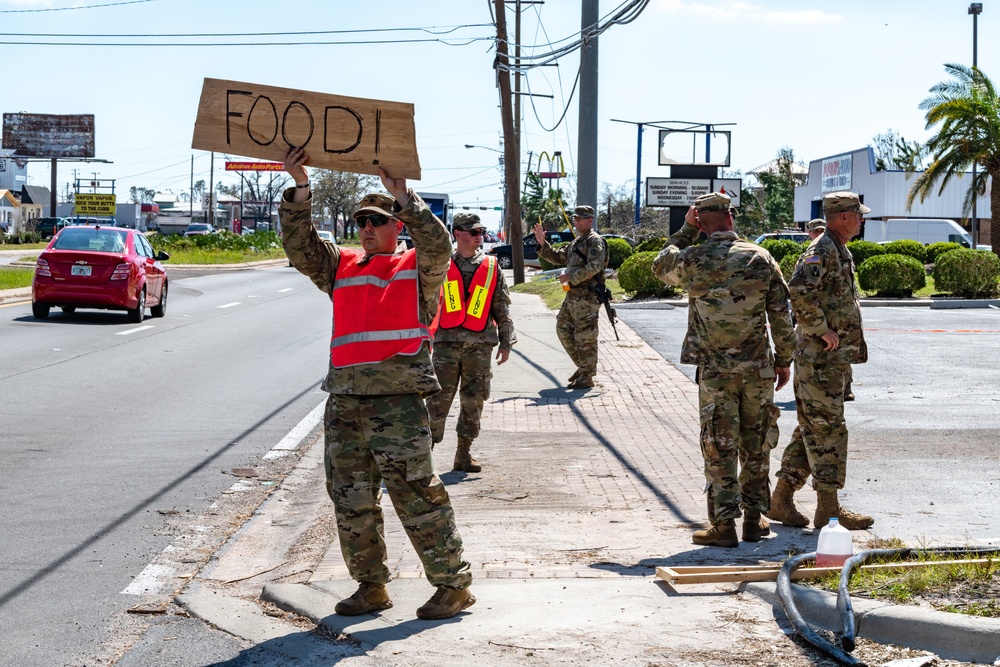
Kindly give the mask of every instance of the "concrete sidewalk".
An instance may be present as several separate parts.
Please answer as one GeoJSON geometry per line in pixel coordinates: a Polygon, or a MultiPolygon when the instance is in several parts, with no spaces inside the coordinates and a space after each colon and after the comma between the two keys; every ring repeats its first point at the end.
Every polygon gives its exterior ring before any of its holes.
{"type": "MultiPolygon", "coordinates": [[[[365,657],[386,664],[518,664],[530,660],[549,665],[587,661],[597,664],[760,664],[815,665],[801,646],[789,638],[783,614],[733,584],[688,586],[676,591],[654,577],[656,566],[778,563],[791,552],[813,551],[817,532],[776,526],[772,537],[731,550],[695,547],[689,538],[705,517],[702,465],[698,444],[696,387],[621,322],[618,343],[603,319],[598,387],[570,392],[563,387],[573,368],[555,336],[555,316],[534,296],[513,294],[514,314],[520,340],[508,364],[495,370],[493,390],[473,452],[484,466],[483,473],[468,474],[449,471],[455,444],[453,408],[445,441],[438,446],[437,470],[448,485],[473,572],[477,604],[453,619],[436,622],[417,621],[413,613],[433,592],[388,500],[384,504],[387,548],[394,577],[388,588],[396,606],[379,614],[351,618],[334,615],[335,603],[354,592],[329,521],[333,506],[323,497],[320,441],[304,456],[299,468],[313,479],[308,508],[325,518],[330,545],[320,562],[298,583],[269,582],[260,598],[359,643],[365,657]]],[[[219,604],[222,583],[238,578],[240,572],[260,572],[288,558],[295,544],[282,551],[271,537],[268,553],[235,544],[228,546],[179,600],[193,614],[239,635],[242,627],[219,604]]],[[[282,640],[281,631],[272,629],[255,640],[282,640]]]]}

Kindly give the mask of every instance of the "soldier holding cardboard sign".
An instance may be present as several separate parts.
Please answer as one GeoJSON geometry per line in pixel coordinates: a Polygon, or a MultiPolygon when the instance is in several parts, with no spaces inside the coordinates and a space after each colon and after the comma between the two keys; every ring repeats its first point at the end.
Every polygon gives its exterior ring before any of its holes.
{"type": "Polygon", "coordinates": [[[296,186],[286,189],[280,210],[284,248],[295,268],[310,278],[333,302],[333,332],[329,370],[322,387],[331,394],[325,412],[325,462],[327,491],[334,503],[341,549],[352,578],[360,583],[356,593],[336,605],[335,613],[354,616],[393,606],[385,586],[390,579],[380,505],[383,480],[403,525],[422,562],[426,578],[438,591],[416,612],[419,619],[439,619],[453,616],[476,602],[469,589],[472,577],[447,491],[433,469],[431,433],[424,397],[440,390],[430,357],[431,324],[438,309],[440,291],[449,267],[451,244],[447,229],[403,179],[379,173],[389,194],[366,194],[353,216],[357,220],[363,251],[321,241],[311,222],[311,201],[305,151],[293,147],[283,161],[296,186]],[[415,246],[409,251],[397,239],[405,224],[415,246]]]}

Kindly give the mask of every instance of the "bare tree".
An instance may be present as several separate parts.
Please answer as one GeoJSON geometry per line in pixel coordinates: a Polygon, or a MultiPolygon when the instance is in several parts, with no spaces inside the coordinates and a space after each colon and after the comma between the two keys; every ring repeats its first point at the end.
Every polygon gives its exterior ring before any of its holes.
{"type": "MultiPolygon", "coordinates": [[[[241,177],[241,182],[234,185],[216,184],[216,193],[241,198],[243,205],[242,217],[244,224],[253,219],[256,228],[262,222],[269,227],[272,221],[274,204],[279,203],[283,192],[290,182],[289,176],[282,172],[254,172],[238,172],[241,177]]],[[[195,186],[197,191],[198,182],[195,186]]]]}
{"type": "Polygon", "coordinates": [[[310,177],[314,211],[325,211],[335,226],[335,236],[337,236],[336,227],[339,221],[342,226],[342,238],[356,238],[356,226],[351,214],[356,208],[359,200],[366,194],[379,188],[379,180],[373,176],[349,172],[316,169],[311,172],[310,177]]]}

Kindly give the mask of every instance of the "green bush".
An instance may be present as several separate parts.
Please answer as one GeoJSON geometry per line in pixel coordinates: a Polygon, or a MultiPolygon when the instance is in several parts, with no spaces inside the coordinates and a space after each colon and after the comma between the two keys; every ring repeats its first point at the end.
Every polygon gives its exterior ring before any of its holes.
{"type": "Polygon", "coordinates": [[[10,237],[10,242],[13,244],[34,244],[42,241],[41,235],[37,232],[31,231],[32,232],[22,231],[10,237]]]}
{"type": "Polygon", "coordinates": [[[776,261],[780,263],[783,258],[789,254],[800,254],[804,251],[802,245],[797,242],[790,240],[772,239],[768,239],[763,241],[760,245],[769,252],[776,261]]]}
{"type": "Polygon", "coordinates": [[[666,238],[653,238],[647,239],[638,244],[634,249],[634,253],[645,252],[650,252],[650,251],[659,253],[666,243],[666,238]]]}
{"type": "Polygon", "coordinates": [[[608,250],[608,267],[612,269],[618,269],[628,257],[632,255],[634,251],[630,244],[626,240],[617,238],[606,239],[608,250]]]}
{"type": "Polygon", "coordinates": [[[1000,278],[1000,258],[990,251],[959,249],[938,256],[933,272],[935,287],[941,291],[966,298],[991,297],[997,295],[1000,278]]]}
{"type": "Polygon", "coordinates": [[[926,274],[923,263],[915,258],[905,255],[892,253],[874,256],[867,259],[857,269],[859,285],[863,290],[875,292],[877,296],[894,297],[912,296],[913,292],[926,286],[926,274]]]}
{"type": "Polygon", "coordinates": [[[789,253],[784,256],[779,263],[780,270],[786,282],[790,280],[794,272],[795,267],[799,259],[802,255],[801,251],[800,253],[789,253]]]}
{"type": "Polygon", "coordinates": [[[679,291],[676,287],[668,285],[659,280],[652,272],[652,264],[660,252],[647,251],[643,252],[636,252],[627,259],[618,270],[618,279],[620,287],[626,292],[638,296],[659,296],[664,297],[677,295],[679,291]]]}
{"type": "Polygon", "coordinates": [[[886,254],[885,246],[872,242],[868,241],[859,240],[857,241],[851,241],[846,244],[847,249],[851,253],[855,266],[860,267],[869,257],[886,254]]]}
{"type": "MultiPolygon", "coordinates": [[[[559,268],[559,266],[552,263],[543,258],[539,255],[538,259],[542,270],[547,271],[559,268]]],[[[563,247],[571,243],[567,241],[551,244],[552,249],[558,249],[563,247]]]]}
{"type": "Polygon", "coordinates": [[[963,248],[960,244],[952,242],[938,242],[927,245],[925,249],[926,255],[925,262],[932,265],[941,255],[952,250],[957,250],[963,248]]]}
{"type": "Polygon", "coordinates": [[[901,239],[883,244],[885,254],[898,254],[912,257],[917,260],[922,264],[927,263],[925,246],[918,241],[909,239],[901,239]]]}
{"type": "Polygon", "coordinates": [[[169,253],[173,249],[190,249],[195,248],[242,252],[257,252],[269,249],[276,249],[281,247],[281,243],[276,233],[272,231],[260,231],[246,235],[239,235],[226,231],[216,233],[185,237],[173,234],[169,235],[152,235],[147,238],[155,250],[165,250],[169,253]]]}

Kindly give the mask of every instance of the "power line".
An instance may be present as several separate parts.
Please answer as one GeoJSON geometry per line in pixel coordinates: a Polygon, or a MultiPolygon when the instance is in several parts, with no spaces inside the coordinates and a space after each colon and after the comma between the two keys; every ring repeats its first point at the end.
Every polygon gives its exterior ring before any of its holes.
{"type": "Polygon", "coordinates": [[[95,9],[118,6],[144,3],[156,1],[157,0],[124,0],[117,2],[94,5],[90,5],[67,7],[16,10],[0,10],[0,14],[35,13],[45,12],[68,11],[86,9],[95,9]]]}
{"type": "Polygon", "coordinates": [[[272,42],[229,42],[209,43],[187,42],[174,43],[168,42],[151,43],[141,42],[45,42],[35,41],[29,42],[7,41],[0,41],[0,45],[23,46],[75,46],[102,47],[152,47],[156,48],[185,47],[230,47],[303,46],[358,45],[369,45],[415,43],[440,43],[447,46],[458,47],[466,46],[474,42],[495,40],[495,37],[475,37],[462,40],[424,39],[411,39],[407,40],[393,39],[382,40],[334,41],[272,42]]]}
{"type": "Polygon", "coordinates": [[[251,32],[247,33],[164,33],[160,34],[152,33],[100,33],[84,34],[62,33],[10,33],[0,32],[1,36],[68,38],[102,38],[106,37],[127,38],[189,38],[212,37],[231,37],[292,36],[402,32],[424,32],[436,35],[443,35],[467,28],[490,28],[491,24],[462,24],[464,25],[448,26],[409,27],[316,31],[251,32]]]}

